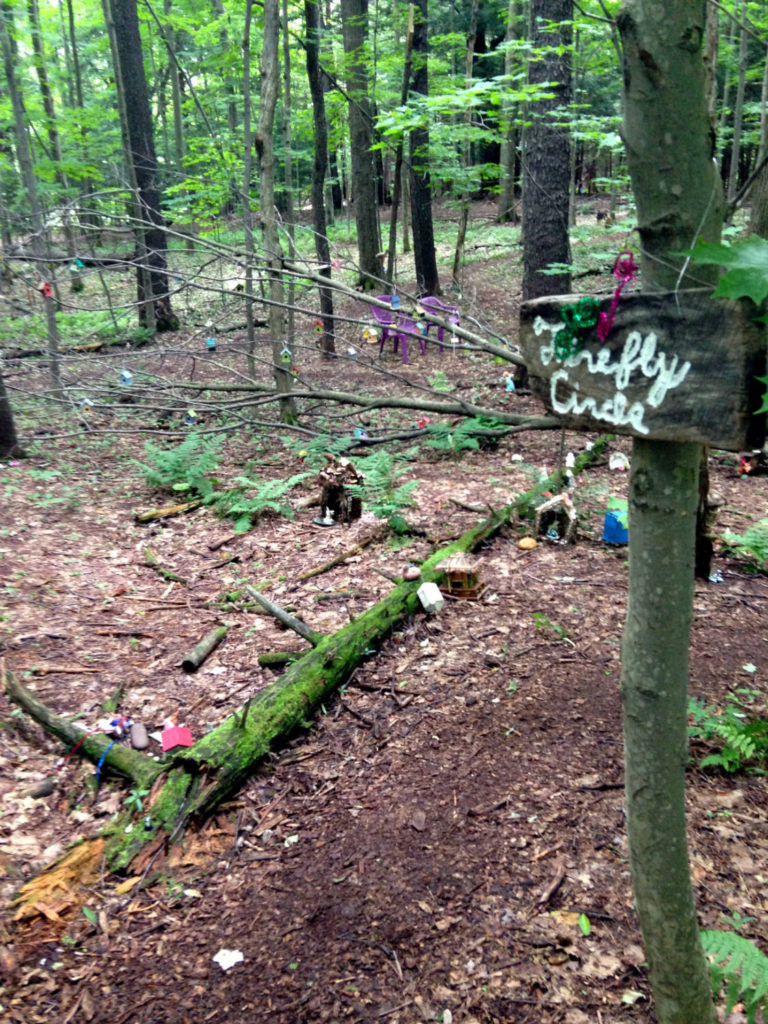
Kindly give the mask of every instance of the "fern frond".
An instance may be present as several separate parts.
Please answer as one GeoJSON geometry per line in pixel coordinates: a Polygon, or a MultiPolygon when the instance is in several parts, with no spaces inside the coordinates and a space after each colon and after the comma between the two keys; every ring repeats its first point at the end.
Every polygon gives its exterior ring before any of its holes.
{"type": "Polygon", "coordinates": [[[757,1009],[763,1004],[768,993],[768,958],[756,945],[746,938],[733,932],[714,930],[705,930],[700,933],[703,948],[711,963],[713,990],[716,978],[718,987],[715,996],[719,991],[721,984],[725,983],[727,1004],[725,1014],[729,1014],[737,1001],[742,1000],[746,1008],[748,1021],[754,1022],[757,1009]]]}

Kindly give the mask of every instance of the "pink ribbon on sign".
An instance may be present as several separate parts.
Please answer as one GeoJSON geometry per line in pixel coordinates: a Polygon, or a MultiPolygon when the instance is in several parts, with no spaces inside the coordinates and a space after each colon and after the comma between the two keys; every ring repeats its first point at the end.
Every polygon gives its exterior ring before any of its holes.
{"type": "Polygon", "coordinates": [[[623,251],[618,256],[613,268],[613,274],[619,283],[615,290],[609,313],[601,312],[598,317],[597,332],[600,341],[604,343],[613,325],[622,290],[625,286],[633,281],[637,273],[637,268],[635,264],[633,252],[623,251]]]}

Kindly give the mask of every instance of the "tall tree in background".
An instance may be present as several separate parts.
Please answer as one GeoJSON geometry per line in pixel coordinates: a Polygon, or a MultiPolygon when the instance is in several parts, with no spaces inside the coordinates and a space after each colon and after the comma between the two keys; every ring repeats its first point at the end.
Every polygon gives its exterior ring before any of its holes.
{"type": "MultiPolygon", "coordinates": [[[[500,192],[498,204],[498,221],[515,221],[516,150],[517,146],[518,129],[514,116],[514,105],[504,96],[502,102],[502,137],[499,162],[500,184],[500,192]]],[[[510,79],[519,61],[513,45],[520,35],[520,0],[509,0],[505,41],[507,45],[504,57],[504,74],[510,79]]],[[[511,88],[511,82],[507,81],[507,88],[511,88]]]]}
{"type": "MultiPolygon", "coordinates": [[[[715,1019],[706,964],[702,953],[689,871],[685,816],[686,718],[689,638],[692,615],[694,549],[699,475],[700,445],[633,439],[629,498],[630,586],[622,653],[622,694],[624,713],[625,789],[631,865],[636,902],[660,1024],[713,1024],[715,1019]]],[[[700,240],[718,241],[724,214],[721,181],[713,160],[713,140],[706,100],[702,55],[705,3],[688,0],[625,0],[618,22],[623,42],[625,99],[624,134],[638,217],[644,290],[672,290],[687,283],[682,253],[700,240]]],[[[697,266],[696,284],[706,277],[697,266]]]]}
{"type": "Polygon", "coordinates": [[[275,198],[274,149],[273,141],[275,113],[279,80],[279,0],[263,0],[263,44],[261,64],[261,83],[258,127],[254,142],[259,162],[260,200],[264,247],[269,286],[269,327],[271,339],[275,384],[282,397],[280,401],[280,415],[282,422],[295,423],[297,419],[295,404],[290,395],[292,381],[291,368],[283,363],[284,352],[291,354],[286,344],[282,263],[283,255],[280,243],[275,198]]]}
{"type": "Polygon", "coordinates": [[[47,347],[53,391],[57,397],[63,397],[60,368],[58,328],[56,318],[56,304],[51,283],[53,276],[53,266],[46,263],[47,245],[32,156],[29,143],[27,120],[22,96],[16,76],[16,63],[13,44],[13,10],[11,4],[4,0],[0,5],[0,44],[5,75],[12,107],[16,140],[16,153],[27,197],[31,230],[31,245],[41,285],[40,289],[46,317],[47,347]]]}
{"type": "MultiPolygon", "coordinates": [[[[324,191],[326,171],[328,164],[327,126],[325,104],[325,94],[320,63],[320,42],[321,14],[319,0],[305,0],[306,40],[305,44],[307,72],[312,101],[315,148],[312,174],[311,195],[315,248],[320,274],[330,279],[331,273],[330,247],[328,239],[324,191]]],[[[327,357],[335,352],[333,309],[333,296],[331,288],[320,287],[319,293],[322,328],[320,347],[327,357]]]]}
{"type": "Polygon", "coordinates": [[[372,149],[372,117],[369,93],[368,64],[366,45],[368,9],[367,0],[342,0],[341,5],[343,40],[346,62],[346,79],[349,102],[349,118],[352,196],[356,219],[360,283],[366,289],[380,288],[381,266],[379,255],[379,231],[376,187],[372,149]]]}
{"type": "MultiPolygon", "coordinates": [[[[426,123],[410,132],[410,195],[414,258],[418,292],[422,295],[439,295],[440,289],[435,250],[432,214],[432,195],[429,168],[429,131],[426,123]]],[[[429,91],[428,68],[428,27],[427,0],[416,0],[413,43],[413,77],[410,93],[428,96],[429,91]]]]}
{"type": "Polygon", "coordinates": [[[531,124],[525,130],[523,153],[522,231],[523,235],[523,300],[531,300],[545,295],[569,292],[571,285],[570,270],[555,274],[541,273],[552,264],[568,265],[570,261],[569,229],[570,135],[566,122],[566,110],[571,98],[571,46],[573,5],[572,0],[530,0],[529,38],[532,49],[528,74],[529,85],[540,86],[548,83],[545,96],[532,103],[530,109],[531,124]]]}
{"type": "Polygon", "coordinates": [[[176,330],[178,323],[172,311],[168,284],[166,254],[166,235],[162,216],[152,120],[143,63],[136,0],[106,0],[113,22],[117,64],[115,70],[120,79],[124,97],[125,131],[129,159],[135,176],[137,213],[143,235],[143,252],[140,256],[147,266],[138,269],[138,293],[140,314],[147,325],[159,331],[176,330]],[[149,323],[151,313],[154,321],[149,323]]]}

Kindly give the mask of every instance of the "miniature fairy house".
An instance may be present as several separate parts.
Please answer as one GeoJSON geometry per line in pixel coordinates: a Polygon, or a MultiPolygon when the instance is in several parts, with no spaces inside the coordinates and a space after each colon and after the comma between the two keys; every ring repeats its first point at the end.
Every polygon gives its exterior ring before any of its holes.
{"type": "Polygon", "coordinates": [[[576,534],[577,516],[571,495],[567,492],[563,492],[546,500],[535,509],[534,530],[537,535],[546,537],[551,540],[561,540],[569,542],[574,542],[576,534]]]}
{"type": "Polygon", "coordinates": [[[440,569],[444,574],[444,578],[440,584],[440,589],[445,593],[458,597],[473,599],[479,597],[485,587],[480,579],[478,571],[480,562],[471,562],[467,555],[461,552],[451,555],[441,562],[440,569]]]}
{"type": "Polygon", "coordinates": [[[362,484],[364,477],[348,458],[327,456],[328,464],[319,472],[318,481],[322,487],[321,502],[321,516],[314,520],[319,525],[331,526],[337,523],[349,523],[359,518],[362,511],[362,503],[360,497],[350,494],[348,487],[362,484]]]}

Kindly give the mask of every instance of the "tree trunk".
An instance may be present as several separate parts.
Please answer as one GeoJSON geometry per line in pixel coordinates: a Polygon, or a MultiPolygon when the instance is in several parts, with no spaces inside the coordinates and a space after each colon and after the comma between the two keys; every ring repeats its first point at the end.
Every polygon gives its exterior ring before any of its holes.
{"type": "MultiPolygon", "coordinates": [[[[390,225],[387,255],[386,276],[387,281],[394,282],[396,255],[397,221],[402,194],[404,141],[401,134],[397,142],[394,162],[392,200],[390,214],[390,225]]],[[[404,55],[404,66],[400,102],[403,108],[407,103],[411,74],[414,28],[414,4],[410,3],[404,55]]]]}
{"type": "MultiPolygon", "coordinates": [[[[319,55],[321,16],[319,0],[305,0],[306,38],[305,46],[307,71],[312,102],[315,150],[312,175],[311,194],[315,247],[320,275],[331,278],[330,246],[328,241],[324,189],[326,170],[328,163],[327,126],[324,91],[319,55]]],[[[322,332],[319,346],[327,359],[335,353],[335,330],[333,314],[333,294],[331,288],[320,286],[319,293],[322,332]]]]}
{"type": "MultiPolygon", "coordinates": [[[[712,1024],[715,1020],[707,967],[702,953],[688,864],[685,817],[686,717],[689,635],[692,612],[694,547],[698,493],[700,446],[634,439],[629,499],[630,587],[622,653],[622,696],[624,709],[625,787],[631,864],[637,910],[645,946],[659,1024],[712,1024]]],[[[644,289],[654,291],[684,286],[682,251],[692,247],[698,238],[718,240],[724,214],[719,176],[713,162],[712,139],[704,90],[702,51],[705,4],[681,0],[626,0],[619,18],[624,54],[625,115],[624,135],[638,214],[644,289]]]]}
{"type": "Polygon", "coordinates": [[[138,213],[143,231],[147,276],[139,268],[138,283],[139,310],[145,325],[161,331],[177,330],[178,323],[172,311],[168,286],[166,256],[166,238],[161,210],[160,193],[151,114],[144,70],[137,12],[136,0],[108,0],[115,29],[115,41],[125,102],[126,130],[130,156],[136,178],[138,213]],[[150,303],[155,325],[149,323],[148,309],[150,303]]]}
{"type": "MultiPolygon", "coordinates": [[[[429,164],[429,132],[426,125],[412,130],[410,138],[410,180],[413,247],[418,295],[440,295],[440,288],[436,257],[432,213],[432,199],[429,164]]],[[[428,97],[428,29],[427,0],[416,0],[416,10],[413,46],[413,63],[414,71],[411,92],[428,97]]]]}
{"type": "Polygon", "coordinates": [[[532,123],[526,128],[524,139],[522,216],[523,254],[524,263],[522,293],[525,301],[552,294],[571,292],[570,270],[554,275],[540,273],[552,264],[570,265],[569,229],[570,138],[568,126],[554,123],[553,112],[568,105],[571,98],[571,74],[570,59],[572,0],[531,0],[529,35],[531,48],[543,50],[539,59],[530,59],[528,79],[531,86],[553,83],[546,91],[551,97],[537,100],[531,106],[529,119],[532,123]]]}
{"type": "Polygon", "coordinates": [[[734,200],[738,187],[741,140],[748,54],[747,53],[747,29],[746,25],[747,11],[747,5],[746,0],[742,0],[740,16],[741,25],[740,36],[737,89],[734,110],[733,137],[732,141],[727,196],[729,203],[734,200]]]}
{"type": "Polygon", "coordinates": [[[12,45],[13,19],[13,8],[6,0],[0,3],[0,44],[2,51],[4,70],[12,106],[16,139],[16,153],[27,197],[32,235],[32,248],[41,278],[40,289],[45,310],[47,331],[47,348],[54,395],[59,398],[63,397],[60,368],[58,327],[56,321],[56,305],[52,287],[53,267],[46,265],[46,245],[43,219],[27,132],[27,121],[22,97],[16,76],[12,45]]]}
{"type": "MultiPolygon", "coordinates": [[[[465,241],[469,217],[471,195],[468,186],[463,192],[461,198],[459,221],[455,251],[452,276],[454,285],[459,291],[460,281],[460,273],[463,262],[465,241]]],[[[470,89],[472,83],[479,0],[472,0],[469,31],[467,41],[465,72],[465,88],[470,89]]],[[[469,174],[470,162],[470,145],[467,137],[462,141],[461,164],[465,176],[469,174]]],[[[471,121],[471,108],[468,103],[464,115],[464,121],[465,131],[469,128],[471,121]]]]}
{"type": "Polygon", "coordinates": [[[382,270],[379,258],[379,230],[372,146],[372,122],[367,65],[366,42],[368,9],[367,0],[342,0],[341,7],[344,48],[346,59],[346,78],[349,101],[349,118],[352,188],[356,220],[360,283],[364,289],[379,290],[382,270]]]}
{"type": "Polygon", "coordinates": [[[291,365],[296,361],[286,344],[282,265],[283,255],[279,239],[275,199],[273,134],[279,75],[279,0],[264,0],[263,46],[261,64],[261,85],[259,118],[255,144],[259,165],[260,189],[260,204],[269,289],[269,327],[272,344],[273,371],[277,390],[284,396],[280,403],[281,422],[295,423],[297,419],[295,405],[290,396],[292,382],[291,365]],[[290,359],[284,361],[286,351],[290,359]]]}
{"type": "Polygon", "coordinates": [[[23,454],[18,443],[12,409],[10,403],[4,383],[2,372],[0,372],[0,459],[19,457],[23,454]]]}
{"type": "MultiPolygon", "coordinates": [[[[506,221],[515,222],[514,208],[515,204],[516,162],[517,129],[514,120],[515,107],[504,97],[502,103],[502,138],[499,163],[500,167],[500,193],[498,205],[498,220],[502,222],[506,221]]],[[[509,0],[506,31],[505,74],[510,78],[518,63],[512,43],[520,36],[520,0],[509,0]]]]}

